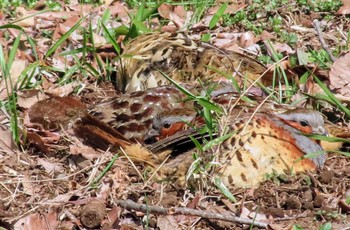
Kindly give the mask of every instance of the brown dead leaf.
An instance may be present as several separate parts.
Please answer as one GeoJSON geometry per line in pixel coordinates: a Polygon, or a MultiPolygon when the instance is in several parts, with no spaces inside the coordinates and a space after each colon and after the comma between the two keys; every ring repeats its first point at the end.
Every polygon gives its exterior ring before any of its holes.
{"type": "Polygon", "coordinates": [[[88,146],[83,145],[78,139],[75,139],[75,145],[71,145],[69,146],[70,150],[70,153],[73,155],[81,155],[86,159],[91,159],[89,160],[95,159],[101,156],[101,153],[92,148],[88,146]]]}
{"type": "Polygon", "coordinates": [[[185,10],[183,6],[174,6],[167,4],[162,4],[158,9],[159,14],[166,19],[168,19],[172,21],[178,28],[181,28],[184,24],[187,17],[188,12],[185,10]]]}
{"type": "Polygon", "coordinates": [[[32,14],[28,12],[25,8],[21,7],[17,7],[16,9],[17,21],[15,24],[22,27],[33,27],[35,24],[35,18],[31,16],[30,15],[32,14]]]}
{"type": "Polygon", "coordinates": [[[237,46],[238,48],[238,41],[235,42],[233,39],[219,38],[217,38],[213,40],[213,44],[217,47],[221,48],[225,48],[233,46],[237,46]]]}
{"type": "Polygon", "coordinates": [[[36,18],[41,19],[40,22],[44,22],[46,23],[51,21],[52,22],[58,22],[62,21],[63,18],[69,18],[75,16],[79,16],[80,14],[80,12],[78,11],[61,11],[55,12],[52,11],[48,12],[42,13],[36,16],[36,18]]]}
{"type": "Polygon", "coordinates": [[[342,0],[343,4],[344,5],[340,7],[336,13],[337,14],[350,14],[350,0],[342,0]]]}
{"type": "Polygon", "coordinates": [[[57,144],[58,140],[60,139],[60,135],[58,133],[48,132],[38,132],[28,131],[27,135],[27,139],[29,143],[33,144],[35,146],[43,153],[47,154],[51,153],[52,149],[52,144],[57,144]]]}
{"type": "Polygon", "coordinates": [[[8,155],[11,155],[15,153],[14,151],[15,147],[15,143],[13,141],[12,135],[10,131],[2,127],[0,127],[0,150],[4,152],[8,155]]]}
{"type": "MultiPolygon", "coordinates": [[[[61,36],[67,32],[79,21],[80,17],[78,16],[73,16],[69,18],[63,23],[59,24],[58,25],[55,30],[52,38],[54,41],[58,40],[61,36]]],[[[77,33],[77,30],[70,35],[70,39],[76,42],[82,39],[82,36],[77,33]]]]}
{"type": "Polygon", "coordinates": [[[8,94],[11,94],[13,89],[12,90],[11,85],[15,88],[20,75],[27,65],[27,61],[25,60],[15,59],[11,67],[10,74],[11,77],[5,80],[2,78],[0,82],[0,100],[5,100],[8,98],[8,94]]]}
{"type": "Polygon", "coordinates": [[[174,10],[174,14],[175,12],[180,18],[185,19],[186,19],[187,15],[189,11],[185,11],[187,10],[182,6],[175,6],[174,10]]]}
{"type": "Polygon", "coordinates": [[[49,97],[42,92],[42,91],[34,89],[32,89],[30,90],[21,91],[17,92],[17,105],[22,108],[28,109],[29,108],[37,102],[45,99],[49,97]]]}
{"type": "Polygon", "coordinates": [[[43,158],[38,158],[38,165],[41,165],[45,170],[48,174],[53,174],[59,172],[63,172],[64,170],[61,163],[56,163],[58,162],[53,163],[43,158]]]}
{"type": "Polygon", "coordinates": [[[258,213],[249,211],[249,209],[248,209],[244,207],[243,206],[240,217],[243,218],[249,219],[253,219],[260,222],[267,222],[269,221],[265,214],[258,213]]]}
{"type": "Polygon", "coordinates": [[[106,225],[108,226],[112,229],[117,229],[118,224],[119,220],[120,217],[122,212],[122,208],[121,208],[117,206],[113,206],[109,212],[107,213],[108,217],[107,219],[103,220],[102,225],[106,225]]]}
{"type": "Polygon", "coordinates": [[[195,209],[198,205],[198,202],[199,204],[201,198],[201,194],[200,193],[196,193],[194,198],[191,202],[186,205],[187,208],[195,209]]]}
{"type": "Polygon", "coordinates": [[[257,41],[262,40],[264,41],[269,40],[276,39],[276,36],[265,30],[258,36],[257,41]]]}
{"type": "Polygon", "coordinates": [[[159,216],[157,220],[157,227],[161,230],[174,230],[179,229],[179,226],[176,220],[173,215],[169,215],[165,216],[159,216]]]}
{"type": "Polygon", "coordinates": [[[71,191],[70,191],[63,194],[61,194],[57,196],[52,199],[49,199],[45,201],[46,203],[51,204],[57,204],[61,205],[63,203],[68,203],[69,201],[72,197],[73,196],[79,196],[80,194],[81,193],[75,190],[71,191]]]}
{"type": "Polygon", "coordinates": [[[171,32],[175,32],[179,29],[174,25],[164,25],[166,26],[162,26],[161,31],[164,32],[168,32],[173,33],[171,32]]]}
{"type": "Polygon", "coordinates": [[[57,229],[59,224],[57,220],[57,213],[52,211],[50,213],[44,214],[35,213],[24,217],[18,220],[14,225],[14,229],[30,230],[45,229],[57,229]]]}
{"type": "Polygon", "coordinates": [[[53,89],[49,89],[45,92],[54,96],[62,97],[67,96],[73,92],[76,87],[80,85],[81,84],[77,81],[73,81],[73,82],[66,84],[62,86],[57,86],[59,87],[53,89]]]}
{"type": "Polygon", "coordinates": [[[94,47],[98,47],[103,45],[107,45],[107,41],[103,35],[100,35],[96,33],[93,33],[94,41],[94,47]]]}
{"type": "MultiPolygon", "coordinates": [[[[224,13],[227,14],[234,14],[241,10],[247,6],[247,4],[243,3],[241,4],[233,3],[228,5],[224,13]]],[[[219,4],[208,9],[207,13],[212,15],[216,14],[220,7],[221,7],[219,4]]]]}
{"type": "Polygon", "coordinates": [[[31,196],[34,194],[34,184],[33,182],[29,182],[31,181],[31,177],[29,176],[28,175],[26,171],[23,175],[23,182],[22,180],[23,190],[22,188],[23,193],[24,193],[31,196]]]}
{"type": "Polygon", "coordinates": [[[181,6],[177,6],[174,8],[174,12],[171,12],[170,15],[170,20],[179,28],[183,27],[184,24],[186,19],[186,14],[187,16],[185,9],[181,6]]]}
{"type": "Polygon", "coordinates": [[[255,44],[255,38],[254,34],[250,31],[246,31],[248,32],[243,33],[240,38],[239,45],[244,48],[250,47],[251,46],[255,44]]]}
{"type": "Polygon", "coordinates": [[[214,45],[220,48],[233,51],[235,52],[242,53],[242,49],[241,51],[240,48],[243,48],[251,50],[251,51],[256,53],[256,47],[255,49],[257,39],[251,31],[248,31],[244,33],[218,33],[216,37],[213,40],[214,45]]]}
{"type": "Polygon", "coordinates": [[[350,52],[349,52],[340,57],[334,62],[332,67],[329,73],[330,89],[335,91],[343,96],[349,97],[350,95],[350,52]]]}
{"type": "Polygon", "coordinates": [[[284,43],[277,43],[279,42],[273,44],[274,50],[278,53],[294,54],[295,52],[296,51],[292,49],[288,44],[284,43]]]}
{"type": "Polygon", "coordinates": [[[111,10],[111,14],[115,16],[119,16],[117,17],[120,18],[122,22],[127,23],[128,23],[130,22],[130,18],[129,13],[127,9],[126,3],[124,2],[119,1],[115,1],[111,7],[108,8],[111,10]]]}
{"type": "Polygon", "coordinates": [[[174,11],[174,6],[167,4],[163,4],[158,8],[158,12],[160,16],[166,19],[170,19],[170,13],[174,11]]]}

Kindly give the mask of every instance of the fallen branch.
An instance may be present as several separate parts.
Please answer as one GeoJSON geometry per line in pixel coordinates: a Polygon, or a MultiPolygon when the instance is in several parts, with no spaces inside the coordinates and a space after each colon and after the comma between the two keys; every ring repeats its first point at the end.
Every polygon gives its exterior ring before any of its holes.
{"type": "Polygon", "coordinates": [[[323,37],[322,32],[321,30],[319,21],[316,18],[313,22],[315,28],[319,38],[321,45],[323,48],[328,54],[333,62],[337,59],[333,56],[333,55],[330,49],[326,43],[323,37]]]}
{"type": "Polygon", "coordinates": [[[198,216],[204,218],[213,219],[244,224],[253,225],[262,228],[267,228],[268,224],[254,220],[228,215],[224,215],[216,213],[205,211],[188,208],[178,208],[174,207],[170,208],[165,208],[157,206],[150,206],[142,204],[138,204],[130,200],[115,200],[116,204],[126,209],[152,213],[154,214],[173,215],[178,215],[180,214],[185,215],[198,216]]]}

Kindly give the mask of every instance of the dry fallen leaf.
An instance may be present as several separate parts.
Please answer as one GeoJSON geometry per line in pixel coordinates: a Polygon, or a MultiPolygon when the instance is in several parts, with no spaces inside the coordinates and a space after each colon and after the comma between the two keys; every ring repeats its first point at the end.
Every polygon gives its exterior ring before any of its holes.
{"type": "Polygon", "coordinates": [[[57,229],[58,227],[59,222],[57,220],[57,213],[52,211],[46,214],[41,214],[37,213],[26,216],[18,220],[14,225],[14,229],[30,230],[43,229],[57,229]]]}
{"type": "Polygon", "coordinates": [[[334,62],[332,67],[329,73],[330,87],[331,90],[335,90],[335,91],[343,96],[347,96],[348,98],[350,95],[350,52],[349,52],[340,57],[334,62]]]}
{"type": "Polygon", "coordinates": [[[33,27],[35,24],[35,19],[32,15],[31,17],[31,13],[27,11],[24,7],[18,7],[17,6],[16,11],[17,16],[19,19],[15,24],[22,27],[33,27]]]}
{"type": "Polygon", "coordinates": [[[11,67],[10,74],[10,78],[7,78],[5,81],[2,77],[0,83],[0,102],[1,100],[5,100],[8,98],[8,94],[11,94],[12,92],[12,88],[15,88],[18,81],[20,75],[27,65],[27,61],[25,60],[15,59],[11,67]],[[11,89],[11,85],[13,86],[11,89]]]}
{"type": "Polygon", "coordinates": [[[181,28],[184,24],[187,17],[187,13],[188,13],[184,8],[183,6],[173,6],[166,4],[162,4],[158,9],[159,14],[164,18],[167,19],[171,20],[177,27],[181,28]]]}
{"type": "Polygon", "coordinates": [[[170,13],[173,12],[174,8],[173,10],[174,7],[171,5],[167,4],[163,4],[158,8],[158,12],[160,16],[166,19],[170,19],[170,13]]]}
{"type": "Polygon", "coordinates": [[[340,7],[336,13],[337,14],[350,14],[350,0],[342,0],[343,4],[344,5],[340,7]]]}
{"type": "Polygon", "coordinates": [[[73,82],[66,84],[62,86],[57,86],[59,87],[53,89],[49,89],[45,92],[55,96],[62,97],[67,96],[73,92],[76,87],[80,85],[81,84],[77,81],[73,81],[73,82]]]}
{"type": "Polygon", "coordinates": [[[42,92],[42,91],[34,89],[30,89],[30,90],[21,91],[17,92],[17,105],[22,108],[27,109],[29,108],[37,102],[45,99],[49,97],[42,92]]]}
{"type": "Polygon", "coordinates": [[[101,156],[101,152],[99,152],[96,150],[88,146],[84,145],[76,138],[71,137],[71,140],[72,138],[74,142],[74,146],[73,144],[69,146],[70,151],[69,149],[70,154],[75,155],[81,155],[86,159],[91,159],[89,160],[95,159],[101,156]]]}
{"type": "Polygon", "coordinates": [[[64,170],[61,163],[55,162],[54,163],[47,160],[43,158],[38,158],[38,165],[41,165],[45,170],[48,174],[52,174],[58,172],[63,172],[64,170]]]}
{"type": "Polygon", "coordinates": [[[23,175],[23,179],[22,184],[23,185],[22,192],[26,194],[31,196],[35,193],[34,188],[35,190],[35,185],[32,181],[31,183],[32,179],[26,171],[23,175]]]}
{"type": "Polygon", "coordinates": [[[14,154],[15,145],[13,141],[11,132],[8,130],[2,127],[0,127],[0,137],[1,135],[0,142],[0,150],[7,153],[5,154],[10,156],[10,155],[14,154]]]}
{"type": "Polygon", "coordinates": [[[166,215],[168,216],[159,216],[157,220],[157,227],[161,230],[174,230],[179,229],[179,226],[175,218],[171,215],[166,215]]]}

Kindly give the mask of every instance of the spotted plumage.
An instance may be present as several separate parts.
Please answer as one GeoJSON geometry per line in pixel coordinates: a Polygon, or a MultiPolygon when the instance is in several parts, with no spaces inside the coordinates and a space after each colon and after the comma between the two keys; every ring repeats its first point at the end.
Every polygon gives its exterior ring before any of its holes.
{"type": "Polygon", "coordinates": [[[224,79],[228,76],[233,77],[240,83],[244,79],[250,81],[258,79],[266,71],[265,67],[254,59],[248,57],[242,54],[230,51],[224,51],[205,43],[197,42],[191,39],[183,33],[153,33],[140,36],[133,40],[125,46],[120,60],[118,60],[118,80],[117,85],[119,90],[129,92],[141,91],[146,89],[170,83],[163,77],[161,72],[165,73],[175,81],[184,83],[192,82],[199,78],[203,81],[209,81],[213,79],[224,79]]]}
{"type": "Polygon", "coordinates": [[[186,96],[173,86],[162,86],[160,87],[154,88],[129,94],[123,94],[109,101],[99,104],[92,109],[90,113],[105,123],[114,128],[121,133],[127,138],[131,140],[132,139],[143,142],[145,133],[148,131],[152,124],[154,116],[162,110],[170,110],[190,105],[190,103],[184,101],[186,96]]]}
{"type": "MultiPolygon", "coordinates": [[[[325,131],[323,118],[318,112],[308,109],[291,109],[284,112],[275,114],[263,109],[262,111],[255,111],[251,108],[242,113],[242,106],[238,106],[230,111],[229,115],[222,118],[225,125],[221,129],[224,133],[218,134],[221,136],[232,133],[233,135],[221,143],[217,149],[214,148],[212,153],[221,153],[216,155],[215,162],[219,162],[221,166],[216,172],[227,186],[248,187],[256,187],[260,182],[264,180],[267,174],[275,173],[280,174],[312,170],[323,165],[325,161],[325,155],[321,146],[315,141],[304,135],[313,133],[326,135],[325,131]],[[304,157],[308,155],[313,155],[310,159],[304,157]]],[[[176,126],[172,127],[171,121],[177,124],[181,121],[180,117],[176,118],[168,111],[166,115],[172,116],[172,119],[163,118],[154,119],[154,122],[168,122],[167,129],[172,129],[181,128],[170,132],[183,143],[184,141],[180,134],[184,131],[184,136],[188,136],[188,132],[183,128],[192,126],[176,126]]],[[[162,130],[155,131],[154,128],[164,128],[164,124],[153,124],[153,128],[150,132],[154,135],[158,135],[159,139],[163,138],[162,130]]],[[[172,145],[177,142],[171,139],[171,136],[160,141],[159,145],[166,146],[172,145]]],[[[196,119],[195,116],[192,116],[192,121],[196,119]]]]}
{"type": "MultiPolygon", "coordinates": [[[[90,110],[90,114],[96,117],[103,122],[114,128],[121,133],[128,139],[137,141],[143,143],[146,135],[154,123],[154,119],[160,119],[159,114],[169,111],[179,111],[179,114],[193,113],[195,105],[194,102],[188,99],[187,95],[182,92],[176,86],[162,86],[140,91],[122,94],[115,98],[99,104],[90,110]]],[[[210,86],[210,96],[214,98],[218,98],[222,95],[228,95],[234,93],[233,87],[225,83],[218,83],[210,86]]],[[[199,85],[188,85],[184,84],[183,87],[193,93],[198,94],[206,92],[208,90],[199,85]]]]}

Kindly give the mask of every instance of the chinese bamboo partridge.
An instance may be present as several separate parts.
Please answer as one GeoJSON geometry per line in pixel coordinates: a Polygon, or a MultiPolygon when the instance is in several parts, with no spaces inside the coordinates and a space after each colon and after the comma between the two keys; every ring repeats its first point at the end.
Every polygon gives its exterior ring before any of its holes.
{"type": "MultiPolygon", "coordinates": [[[[211,154],[218,153],[216,161],[220,163],[221,167],[216,172],[227,186],[248,187],[255,187],[265,178],[266,174],[276,173],[280,174],[288,172],[296,172],[312,170],[323,165],[325,161],[325,155],[321,146],[313,140],[303,134],[325,134],[324,121],[320,113],[309,109],[300,109],[290,110],[280,114],[274,114],[265,110],[255,112],[250,108],[237,106],[236,108],[232,109],[229,116],[224,116],[226,127],[222,127],[222,132],[219,136],[231,133],[230,137],[221,143],[218,147],[211,150],[211,154]]],[[[176,116],[176,112],[169,116],[170,111],[154,119],[153,128],[148,135],[158,135],[156,140],[166,138],[153,145],[153,150],[159,150],[158,146],[166,146],[173,145],[178,138],[182,143],[187,139],[182,136],[188,136],[189,132],[183,128],[192,126],[186,126],[186,122],[192,123],[195,119],[198,126],[198,120],[195,113],[176,116]],[[181,132],[186,133],[181,136],[181,132]],[[171,138],[173,134],[176,138],[171,138]]],[[[176,171],[174,165],[171,165],[171,171],[176,171]]],[[[196,134],[193,130],[192,135],[196,134]]]]}
{"type": "MultiPolygon", "coordinates": [[[[194,105],[193,101],[189,101],[187,96],[176,87],[174,86],[161,86],[141,91],[123,94],[113,99],[99,104],[90,110],[90,114],[97,118],[101,121],[114,128],[128,139],[137,141],[143,143],[145,139],[145,136],[152,127],[153,120],[156,115],[168,111],[178,111],[183,114],[187,111],[193,111],[195,105],[194,105]]],[[[218,97],[222,94],[233,93],[233,89],[232,85],[222,83],[210,86],[211,90],[211,97],[215,98],[218,97]]],[[[202,93],[200,92],[206,90],[197,85],[183,85],[184,88],[195,94],[202,93]]]]}
{"type": "MultiPolygon", "coordinates": [[[[101,149],[106,149],[110,146],[132,147],[135,140],[143,141],[151,136],[150,143],[155,142],[150,148],[152,153],[141,152],[140,159],[146,160],[160,150],[179,142],[191,142],[189,136],[198,137],[196,131],[192,129],[193,125],[200,127],[203,123],[202,118],[197,116],[197,111],[193,109],[194,104],[185,100],[186,96],[174,87],[170,86],[164,86],[140,92],[123,95],[108,102],[97,105],[90,115],[83,106],[70,98],[52,98],[38,103],[29,110],[29,117],[32,122],[40,123],[49,128],[56,128],[63,123],[73,123],[75,133],[90,144],[101,149]],[[153,126],[146,137],[147,131],[153,126]]],[[[221,166],[216,172],[227,186],[255,187],[263,180],[265,175],[272,172],[281,173],[288,171],[296,172],[314,169],[323,165],[325,158],[321,146],[303,134],[318,133],[325,133],[322,116],[316,111],[305,109],[287,110],[283,113],[273,113],[268,102],[261,111],[255,111],[255,106],[239,103],[233,109],[229,107],[228,114],[221,123],[226,125],[220,126],[218,136],[231,134],[229,138],[213,149],[206,151],[206,155],[215,157],[221,166]],[[304,156],[310,154],[310,159],[304,156]]],[[[214,101],[220,101],[227,107],[230,100],[225,99],[227,95],[236,95],[223,86],[211,94],[214,101]]],[[[191,164],[191,155],[180,155],[176,161],[181,165],[182,171],[191,164]]],[[[155,165],[163,158],[157,157],[150,160],[150,164],[155,165]]],[[[176,170],[180,165],[171,165],[171,171],[176,170]]],[[[133,148],[129,152],[135,152],[133,148]]]]}
{"type": "Polygon", "coordinates": [[[264,66],[255,60],[242,54],[230,51],[224,51],[205,43],[196,42],[187,37],[184,33],[152,33],[139,36],[128,44],[124,49],[119,63],[117,83],[119,90],[129,92],[139,91],[145,89],[162,85],[168,85],[169,83],[159,71],[162,71],[175,81],[184,83],[189,82],[193,82],[197,77],[204,81],[214,79],[221,79],[227,77],[234,77],[239,82],[245,76],[249,80],[254,80],[261,76],[266,70],[264,66]]]}

